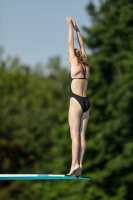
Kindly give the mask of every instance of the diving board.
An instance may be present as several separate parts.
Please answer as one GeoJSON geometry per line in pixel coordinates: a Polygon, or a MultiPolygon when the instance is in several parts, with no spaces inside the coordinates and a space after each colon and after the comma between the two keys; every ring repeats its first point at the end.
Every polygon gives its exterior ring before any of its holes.
{"type": "Polygon", "coordinates": [[[80,176],[78,177],[74,176],[62,175],[58,174],[60,175],[56,174],[58,175],[50,174],[0,174],[0,180],[90,180],[90,177],[86,177],[80,176]]]}

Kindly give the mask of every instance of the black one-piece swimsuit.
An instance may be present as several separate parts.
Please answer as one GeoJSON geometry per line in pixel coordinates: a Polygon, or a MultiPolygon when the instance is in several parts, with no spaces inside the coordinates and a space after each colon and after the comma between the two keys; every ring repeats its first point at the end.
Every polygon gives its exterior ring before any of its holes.
{"type": "Polygon", "coordinates": [[[88,98],[89,97],[83,97],[76,94],[72,92],[71,85],[72,81],[75,79],[86,79],[87,81],[89,80],[87,80],[85,75],[86,75],[86,68],[85,71],[83,67],[83,71],[84,77],[82,78],[72,78],[70,73],[69,75],[69,82],[70,90],[71,94],[70,92],[70,97],[72,97],[76,99],[78,101],[82,108],[82,113],[83,113],[89,110],[90,106],[90,102],[88,98]]]}

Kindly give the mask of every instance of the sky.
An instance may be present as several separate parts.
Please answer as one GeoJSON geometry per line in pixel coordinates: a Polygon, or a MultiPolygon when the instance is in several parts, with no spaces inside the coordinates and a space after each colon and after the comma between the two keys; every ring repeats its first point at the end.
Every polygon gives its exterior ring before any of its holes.
{"type": "MultiPolygon", "coordinates": [[[[0,47],[4,48],[4,57],[10,56],[14,58],[15,57],[19,57],[20,61],[24,64],[28,65],[32,68],[38,63],[44,64],[48,63],[49,58],[60,56],[61,60],[61,66],[65,67],[69,66],[67,59],[68,48],[67,45],[68,31],[68,27],[66,19],[66,15],[70,15],[76,19],[78,27],[80,28],[82,34],[84,34],[82,28],[84,26],[88,27],[91,23],[90,19],[85,8],[91,0],[73,0],[69,1],[63,0],[6,0],[0,0],[0,47]]],[[[78,45],[75,34],[75,48],[78,48],[78,45]]],[[[98,4],[98,0],[92,0],[97,4],[98,4]]]]}

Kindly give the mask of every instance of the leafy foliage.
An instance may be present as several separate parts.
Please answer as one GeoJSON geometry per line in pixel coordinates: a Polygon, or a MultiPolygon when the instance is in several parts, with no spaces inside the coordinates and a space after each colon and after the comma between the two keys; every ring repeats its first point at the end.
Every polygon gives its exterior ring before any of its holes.
{"type": "Polygon", "coordinates": [[[92,3],[87,6],[87,9],[95,23],[93,27],[89,28],[83,27],[87,35],[85,39],[86,45],[92,50],[92,54],[90,57],[92,71],[90,81],[90,94],[93,98],[92,103],[92,111],[89,132],[93,133],[89,139],[87,149],[89,162],[87,168],[91,170],[92,183],[88,190],[91,199],[103,199],[114,200],[118,199],[123,200],[132,199],[133,197],[132,189],[133,185],[133,179],[131,178],[133,175],[133,158],[132,160],[133,146],[132,124],[133,116],[132,112],[133,104],[133,70],[132,72],[133,60],[131,54],[133,54],[133,34],[130,33],[133,31],[133,17],[132,13],[133,3],[130,1],[119,1],[108,0],[103,3],[98,11],[97,11],[92,3]]]}

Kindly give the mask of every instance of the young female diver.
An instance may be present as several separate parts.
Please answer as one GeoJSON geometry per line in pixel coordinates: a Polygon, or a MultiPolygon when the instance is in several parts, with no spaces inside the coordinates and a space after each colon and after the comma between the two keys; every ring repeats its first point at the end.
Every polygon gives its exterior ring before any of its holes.
{"type": "Polygon", "coordinates": [[[76,24],[76,21],[74,20],[69,16],[67,16],[66,19],[68,23],[69,30],[68,37],[68,60],[71,67],[71,71],[69,76],[70,91],[71,93],[70,98],[70,102],[68,118],[70,128],[70,132],[72,141],[72,161],[70,171],[67,175],[70,175],[81,176],[82,170],[82,164],[86,146],[85,135],[87,125],[89,117],[90,107],[90,103],[86,95],[87,86],[88,84],[88,80],[90,73],[89,65],[88,63],[83,40],[79,30],[76,24]],[[74,49],[74,38],[73,29],[76,31],[80,48],[80,50],[76,49],[74,49]]]}

